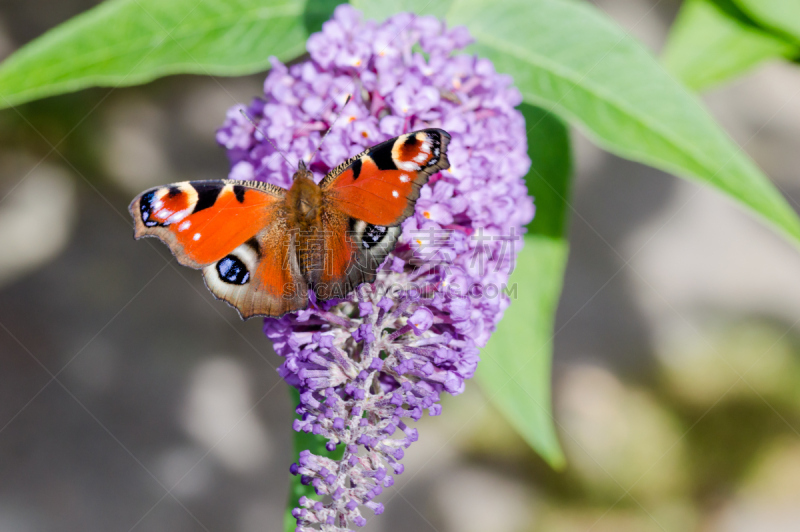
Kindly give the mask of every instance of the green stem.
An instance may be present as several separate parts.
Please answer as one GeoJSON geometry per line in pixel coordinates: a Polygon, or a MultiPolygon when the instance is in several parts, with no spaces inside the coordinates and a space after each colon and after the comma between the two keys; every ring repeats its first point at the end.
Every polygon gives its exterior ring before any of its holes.
{"type": "MultiPolygon", "coordinates": [[[[295,463],[299,458],[299,453],[304,450],[310,450],[313,454],[325,456],[335,460],[340,460],[344,451],[344,446],[340,445],[331,453],[325,447],[327,441],[324,437],[305,432],[294,432],[294,450],[293,454],[295,463]]],[[[312,485],[302,485],[300,475],[294,476],[290,475],[290,485],[288,502],[284,520],[284,532],[294,532],[297,525],[295,519],[291,513],[294,508],[299,507],[299,499],[303,496],[311,498],[317,498],[312,485]]],[[[293,405],[299,405],[299,391],[291,385],[289,389],[293,405]]]]}

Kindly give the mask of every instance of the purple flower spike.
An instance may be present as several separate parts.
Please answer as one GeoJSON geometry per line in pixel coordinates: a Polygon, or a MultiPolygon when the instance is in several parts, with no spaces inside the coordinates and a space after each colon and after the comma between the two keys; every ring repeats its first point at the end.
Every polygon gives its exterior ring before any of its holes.
{"type": "Polygon", "coordinates": [[[460,394],[478,366],[478,351],[487,341],[510,301],[505,287],[522,243],[521,235],[535,210],[522,179],[529,169],[524,118],[513,108],[522,101],[508,76],[496,74],[490,61],[454,52],[472,42],[466,28],[449,28],[434,18],[401,13],[380,24],[362,21],[360,14],[347,4],[338,6],[332,19],[306,43],[311,60],[286,67],[274,58],[264,86],[265,99],[231,109],[216,139],[228,150],[232,179],[256,179],[289,188],[294,170],[238,111],[243,107],[291,162],[309,158],[341,109],[342,114],[309,166],[318,181],[337,164],[373,145],[406,132],[429,127],[441,128],[452,134],[448,152],[451,168],[434,175],[421,190],[415,213],[404,222],[398,244],[381,267],[374,284],[364,284],[341,300],[313,303],[307,310],[264,321],[264,331],[285,361],[278,370],[281,376],[301,393],[294,430],[324,435],[330,449],[341,445],[345,452],[339,461],[304,451],[290,471],[314,487],[321,500],[304,498],[293,514],[298,520],[297,531],[345,532],[366,523],[362,508],[382,514],[384,505],[373,501],[405,468],[398,462],[419,434],[406,423],[418,420],[426,409],[431,416],[441,414],[440,394],[460,394]]]}

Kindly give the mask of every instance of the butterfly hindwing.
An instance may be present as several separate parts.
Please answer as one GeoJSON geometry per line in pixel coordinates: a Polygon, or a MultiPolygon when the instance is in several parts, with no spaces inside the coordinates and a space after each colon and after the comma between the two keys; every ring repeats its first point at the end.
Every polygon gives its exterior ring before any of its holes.
{"type": "Polygon", "coordinates": [[[342,297],[362,283],[375,281],[376,271],[389,253],[393,250],[401,232],[400,227],[376,226],[334,210],[327,210],[322,213],[324,260],[317,264],[317,271],[313,273],[313,288],[318,299],[323,300],[342,297]]]}
{"type": "Polygon", "coordinates": [[[419,190],[434,173],[449,168],[449,162],[446,155],[450,134],[440,129],[426,129],[399,136],[368,149],[339,166],[327,175],[320,184],[328,204],[351,217],[378,226],[397,226],[414,212],[414,205],[419,196],[419,190]]]}
{"type": "Polygon", "coordinates": [[[135,238],[156,237],[163,241],[181,264],[202,270],[207,285],[214,295],[237,308],[242,316],[264,315],[275,316],[307,306],[307,287],[298,267],[285,210],[285,189],[258,182],[214,180],[176,183],[148,190],[138,196],[128,207],[134,219],[135,238]]]}
{"type": "Polygon", "coordinates": [[[280,212],[272,212],[263,220],[264,228],[257,235],[240,245],[220,260],[204,267],[203,272],[205,283],[215,296],[236,307],[243,319],[258,315],[279,316],[289,312],[306,308],[308,304],[308,286],[299,268],[296,249],[296,232],[289,228],[285,217],[280,216],[280,212]]]}

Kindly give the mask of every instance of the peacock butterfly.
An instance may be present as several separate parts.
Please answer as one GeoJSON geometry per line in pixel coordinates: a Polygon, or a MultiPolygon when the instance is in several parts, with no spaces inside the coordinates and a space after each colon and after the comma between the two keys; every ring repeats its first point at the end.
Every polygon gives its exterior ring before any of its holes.
{"type": "Polygon", "coordinates": [[[128,208],[134,219],[134,238],[156,237],[165,243],[181,264],[202,270],[206,285],[215,296],[236,308],[243,319],[255,316],[276,316],[307,308],[311,289],[318,300],[326,300],[345,295],[362,283],[375,281],[377,269],[395,246],[401,232],[400,224],[413,213],[420,189],[434,173],[449,168],[446,152],[451,135],[440,129],[425,129],[397,137],[372,147],[342,163],[317,184],[302,160],[288,190],[258,181],[215,180],[182,182],[150,189],[137,196],[128,208]]]}

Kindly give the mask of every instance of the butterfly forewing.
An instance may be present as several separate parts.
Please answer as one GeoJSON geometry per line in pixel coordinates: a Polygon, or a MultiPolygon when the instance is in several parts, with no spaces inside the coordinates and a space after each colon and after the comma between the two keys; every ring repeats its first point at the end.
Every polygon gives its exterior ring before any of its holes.
{"type": "Polygon", "coordinates": [[[446,152],[450,137],[445,131],[438,129],[427,129],[406,134],[372,147],[333,170],[320,184],[324,195],[322,221],[324,235],[325,261],[316,274],[312,282],[317,298],[322,300],[343,296],[363,282],[374,282],[377,269],[395,246],[400,234],[400,224],[413,213],[419,190],[434,173],[449,168],[446,152]]]}
{"type": "Polygon", "coordinates": [[[134,219],[135,238],[157,237],[167,245],[180,263],[203,271],[206,284],[214,295],[236,307],[242,316],[265,315],[275,316],[307,306],[307,286],[295,263],[283,259],[296,256],[288,224],[283,189],[262,183],[224,180],[175,183],[145,191],[132,202],[129,209],[134,219]]]}
{"type": "Polygon", "coordinates": [[[406,134],[377,145],[354,157],[328,174],[320,185],[326,195],[326,203],[355,219],[379,226],[397,226],[414,212],[414,205],[419,196],[419,190],[434,173],[449,168],[446,152],[450,137],[448,133],[440,129],[427,129],[406,134]]]}
{"type": "Polygon", "coordinates": [[[324,300],[343,297],[363,282],[373,282],[376,277],[376,271],[386,257],[394,248],[400,233],[400,227],[376,226],[335,211],[324,211],[322,216],[325,256],[317,271],[313,273],[313,286],[317,299],[324,300]]]}

